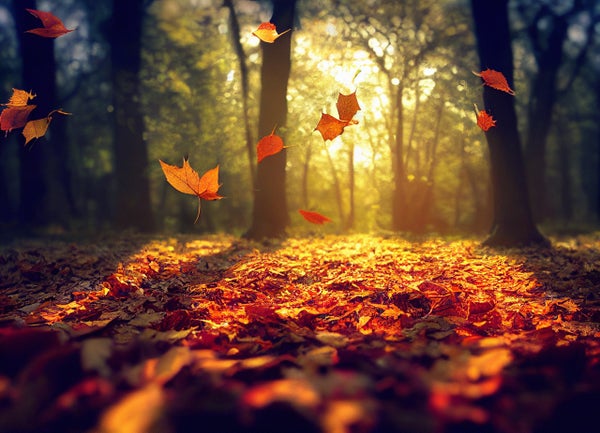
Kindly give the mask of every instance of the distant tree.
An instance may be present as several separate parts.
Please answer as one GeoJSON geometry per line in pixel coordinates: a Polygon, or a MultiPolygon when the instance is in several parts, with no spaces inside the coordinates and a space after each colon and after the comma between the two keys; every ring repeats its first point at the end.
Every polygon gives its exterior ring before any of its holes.
{"type": "Polygon", "coordinates": [[[549,215],[547,195],[547,143],[555,106],[561,94],[569,87],[580,70],[590,43],[595,22],[591,17],[598,0],[578,0],[563,4],[553,4],[545,2],[520,1],[517,5],[521,15],[526,20],[526,31],[537,70],[531,74],[531,86],[527,111],[527,131],[525,139],[525,161],[528,175],[529,190],[535,193],[530,196],[535,221],[541,222],[549,215]],[[579,25],[587,22],[587,28],[582,28],[585,39],[577,51],[567,43],[569,38],[568,33],[573,20],[577,20],[579,25]],[[565,68],[571,76],[560,79],[561,72],[565,75],[565,68]],[[571,60],[569,69],[564,67],[567,60],[571,60]],[[568,59],[570,51],[575,51],[575,55],[571,53],[572,59],[568,59]],[[581,19],[582,14],[587,14],[587,18],[581,19]],[[563,88],[558,84],[563,81],[563,88]]]}
{"type": "Polygon", "coordinates": [[[146,0],[113,0],[113,14],[111,48],[114,117],[114,161],[116,200],[115,211],[115,226],[120,229],[131,228],[146,232],[154,229],[154,221],[151,204],[148,171],[148,152],[144,134],[143,114],[140,105],[140,76],[142,31],[146,0]]]}
{"type": "MultiPolygon", "coordinates": [[[[491,234],[484,243],[491,246],[512,246],[536,244],[545,245],[550,244],[540,233],[533,221],[527,189],[527,184],[515,109],[514,96],[491,88],[483,86],[483,97],[485,109],[492,113],[497,122],[497,126],[489,129],[486,133],[490,157],[494,210],[494,219],[491,234]]],[[[481,69],[493,69],[503,73],[513,88],[513,60],[508,15],[508,0],[471,0],[471,5],[481,69]]]]}
{"type": "MultiPolygon", "coordinates": [[[[244,236],[252,239],[273,238],[283,236],[289,221],[286,193],[286,154],[285,150],[261,161],[257,167],[257,181],[253,209],[251,226],[244,236]]],[[[287,109],[287,88],[291,65],[291,40],[292,32],[288,32],[271,44],[261,42],[262,53],[260,108],[258,131],[260,138],[272,132],[274,127],[280,128],[286,125],[287,109]]],[[[294,23],[295,9],[296,0],[273,0],[273,11],[271,21],[277,28],[279,32],[292,28],[294,23]]]]}

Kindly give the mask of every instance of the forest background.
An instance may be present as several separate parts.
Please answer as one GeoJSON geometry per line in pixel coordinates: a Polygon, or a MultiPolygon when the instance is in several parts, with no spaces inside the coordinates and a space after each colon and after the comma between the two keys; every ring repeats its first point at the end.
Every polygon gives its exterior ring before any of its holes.
{"type": "MultiPolygon", "coordinates": [[[[33,233],[94,232],[113,228],[145,231],[245,233],[251,223],[256,169],[255,145],[260,138],[261,44],[251,32],[271,17],[271,1],[174,0],[132,1],[66,0],[62,1],[0,0],[0,99],[7,102],[14,87],[37,93],[38,118],[59,107],[73,115],[54,117],[47,135],[26,145],[18,130],[0,138],[0,231],[4,233],[33,233]],[[197,201],[172,189],[165,180],[158,159],[180,166],[183,156],[201,173],[219,164],[222,200],[203,204],[201,220],[194,226],[197,201]],[[72,32],[53,41],[23,32],[40,24],[24,8],[52,11],[72,32]],[[128,88],[120,78],[128,73],[128,88]],[[118,125],[127,125],[128,135],[118,125]]],[[[485,135],[476,125],[474,103],[482,107],[479,68],[469,1],[327,1],[298,0],[292,35],[291,71],[287,88],[287,122],[272,126],[285,141],[287,207],[291,218],[290,230],[305,233],[315,230],[295,210],[302,208],[329,216],[334,222],[318,229],[324,232],[396,230],[419,233],[484,233],[491,227],[493,211],[485,135]],[[337,94],[355,91],[361,106],[357,123],[327,143],[314,129],[322,113],[334,113],[337,94]],[[394,212],[399,177],[402,187],[402,212],[394,212]]],[[[515,97],[535,221],[546,231],[596,228],[600,217],[600,5],[593,1],[543,1],[517,0],[509,2],[515,70],[515,97]]]]}

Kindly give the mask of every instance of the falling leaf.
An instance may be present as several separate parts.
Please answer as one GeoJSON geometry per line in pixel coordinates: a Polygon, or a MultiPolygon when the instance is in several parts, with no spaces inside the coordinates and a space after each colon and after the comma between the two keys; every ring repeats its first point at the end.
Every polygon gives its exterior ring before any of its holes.
{"type": "Polygon", "coordinates": [[[332,221],[332,220],[327,217],[316,212],[308,211],[300,209],[299,208],[299,212],[305,220],[314,224],[319,224],[319,225],[332,221]]]}
{"type": "Polygon", "coordinates": [[[209,200],[217,200],[223,198],[217,194],[219,186],[218,180],[219,166],[207,171],[200,177],[198,173],[191,166],[186,158],[184,158],[182,167],[173,166],[159,160],[163,171],[167,180],[176,190],[185,194],[196,195],[198,198],[198,210],[195,222],[196,223],[200,217],[201,205],[200,199],[209,200]]]}
{"type": "Polygon", "coordinates": [[[287,29],[281,33],[277,33],[276,26],[269,22],[262,22],[256,30],[251,33],[257,37],[264,42],[269,43],[273,43],[277,39],[292,29],[287,29]]]}
{"type": "MultiPolygon", "coordinates": [[[[338,98],[336,105],[338,112],[340,121],[344,121],[351,122],[355,114],[361,109],[358,103],[356,96],[356,90],[350,94],[346,95],[339,93],[338,98]]],[[[358,123],[355,120],[354,123],[358,123]]]]}
{"type": "Polygon", "coordinates": [[[515,93],[509,86],[507,81],[505,77],[502,73],[488,68],[489,69],[484,70],[479,73],[474,72],[475,75],[481,77],[485,85],[493,88],[507,93],[513,96],[515,93]]]}
{"type": "Polygon", "coordinates": [[[274,134],[275,128],[269,135],[268,135],[260,139],[257,145],[257,157],[259,164],[264,158],[278,153],[285,147],[282,138],[274,134]]]}
{"type": "Polygon", "coordinates": [[[72,31],[75,29],[66,29],[62,21],[51,13],[32,9],[25,9],[30,13],[42,21],[43,27],[25,31],[28,33],[36,34],[36,35],[47,38],[56,38],[72,31]]]}
{"type": "Polygon", "coordinates": [[[25,145],[33,139],[43,137],[46,133],[48,129],[49,125],[52,120],[54,114],[57,113],[65,115],[69,115],[72,113],[68,113],[61,110],[54,110],[49,113],[47,117],[30,121],[26,123],[23,129],[22,134],[25,138],[25,145]]]}
{"type": "Polygon", "coordinates": [[[477,120],[477,125],[484,131],[488,131],[492,127],[496,126],[496,121],[489,113],[484,110],[479,110],[475,103],[475,109],[477,120]]]}
{"type": "Polygon", "coordinates": [[[349,123],[348,121],[340,120],[326,113],[322,113],[321,117],[315,129],[320,132],[324,140],[332,140],[338,136],[342,134],[344,129],[349,123]]]}
{"type": "Polygon", "coordinates": [[[13,88],[13,93],[9,99],[8,103],[2,105],[9,107],[22,107],[27,105],[29,100],[35,98],[36,96],[35,94],[22,90],[13,88]]]}
{"type": "Polygon", "coordinates": [[[4,109],[0,114],[0,130],[5,131],[7,133],[14,129],[18,129],[24,127],[32,110],[36,108],[36,105],[26,105],[24,106],[11,106],[4,109]]]}

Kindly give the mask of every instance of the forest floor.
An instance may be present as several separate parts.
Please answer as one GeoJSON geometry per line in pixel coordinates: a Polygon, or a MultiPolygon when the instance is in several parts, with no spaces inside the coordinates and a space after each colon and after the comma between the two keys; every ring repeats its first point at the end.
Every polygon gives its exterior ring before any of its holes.
{"type": "Polygon", "coordinates": [[[600,233],[553,241],[553,249],[491,249],[480,246],[479,240],[405,240],[399,237],[360,235],[293,238],[260,245],[229,236],[153,238],[111,238],[88,242],[25,239],[0,248],[0,432],[178,433],[183,432],[255,433],[316,432],[499,433],[596,432],[600,391],[600,233]]]}

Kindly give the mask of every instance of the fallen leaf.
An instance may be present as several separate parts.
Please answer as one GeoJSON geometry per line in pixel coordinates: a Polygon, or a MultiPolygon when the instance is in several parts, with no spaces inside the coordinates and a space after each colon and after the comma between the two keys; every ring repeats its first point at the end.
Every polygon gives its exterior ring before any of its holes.
{"type": "Polygon", "coordinates": [[[338,136],[342,134],[344,129],[349,123],[348,121],[340,120],[326,113],[322,113],[321,117],[314,131],[318,130],[321,134],[324,140],[332,140],[338,136]]]}
{"type": "Polygon", "coordinates": [[[46,38],[56,38],[72,31],[75,29],[67,29],[59,18],[58,18],[51,13],[32,9],[25,9],[34,16],[41,20],[43,27],[31,29],[25,32],[35,34],[46,38]]]}
{"type": "Polygon", "coordinates": [[[19,107],[26,106],[29,100],[35,98],[36,96],[35,94],[22,90],[13,88],[13,93],[10,98],[8,102],[2,105],[9,107],[19,107]]]}
{"type": "Polygon", "coordinates": [[[161,413],[165,398],[163,391],[161,386],[155,383],[150,383],[149,385],[128,394],[104,413],[99,422],[99,431],[106,433],[145,433],[153,430],[151,428],[161,413]]]}
{"type": "Polygon", "coordinates": [[[265,158],[272,155],[279,153],[285,147],[282,138],[274,134],[275,128],[269,135],[268,135],[260,139],[257,145],[257,158],[259,163],[265,158]]]}
{"type": "Polygon", "coordinates": [[[299,208],[299,212],[305,220],[314,224],[319,224],[319,225],[332,221],[331,219],[316,212],[308,211],[300,209],[299,208]]]}
{"type": "Polygon", "coordinates": [[[24,106],[11,106],[6,108],[0,112],[0,130],[5,131],[7,134],[14,129],[18,129],[23,127],[27,124],[28,118],[32,110],[36,108],[36,105],[26,105],[24,106]]]}
{"type": "Polygon", "coordinates": [[[292,29],[287,29],[281,33],[277,33],[276,26],[269,22],[262,22],[258,27],[252,34],[257,37],[264,42],[269,43],[273,43],[277,39],[292,29]]]}
{"type": "Polygon", "coordinates": [[[511,95],[515,95],[515,93],[509,86],[507,81],[505,77],[501,72],[493,70],[488,68],[489,69],[484,70],[479,73],[474,72],[475,75],[481,77],[485,85],[490,87],[507,93],[511,95]]]}
{"type": "MultiPolygon", "coordinates": [[[[338,98],[336,105],[338,111],[339,119],[343,121],[351,122],[356,113],[361,109],[358,103],[356,96],[356,90],[350,94],[346,95],[339,93],[338,98]]],[[[357,124],[357,121],[352,122],[357,124]]]]}
{"type": "Polygon", "coordinates": [[[492,127],[496,126],[496,121],[487,111],[483,110],[479,110],[475,103],[475,108],[477,121],[477,125],[484,131],[488,131],[492,127]]]}
{"type": "Polygon", "coordinates": [[[174,166],[159,160],[163,171],[167,180],[176,190],[185,194],[196,195],[198,198],[198,210],[195,222],[196,223],[200,217],[201,205],[200,199],[209,200],[217,200],[223,198],[217,194],[219,186],[218,180],[219,166],[209,170],[200,177],[198,173],[191,166],[186,158],[184,158],[182,167],[174,166]]]}

